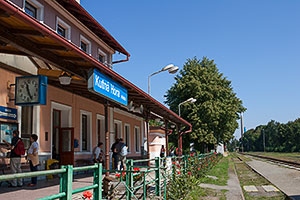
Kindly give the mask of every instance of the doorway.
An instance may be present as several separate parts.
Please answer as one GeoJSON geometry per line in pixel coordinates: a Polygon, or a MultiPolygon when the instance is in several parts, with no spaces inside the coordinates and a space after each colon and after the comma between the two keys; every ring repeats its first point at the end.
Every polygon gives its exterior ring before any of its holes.
{"type": "Polygon", "coordinates": [[[51,111],[52,116],[51,120],[52,128],[52,133],[51,142],[52,150],[51,148],[52,159],[55,159],[59,161],[61,165],[73,165],[74,161],[74,130],[71,126],[72,118],[72,108],[69,106],[53,102],[51,102],[51,111]]]}

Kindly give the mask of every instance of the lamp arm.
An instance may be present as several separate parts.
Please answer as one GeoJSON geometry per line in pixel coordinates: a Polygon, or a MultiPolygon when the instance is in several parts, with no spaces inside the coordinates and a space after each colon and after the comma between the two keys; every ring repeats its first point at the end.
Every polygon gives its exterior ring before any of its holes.
{"type": "Polygon", "coordinates": [[[164,70],[160,70],[160,71],[155,72],[148,76],[148,93],[150,96],[150,79],[152,76],[157,74],[163,71],[164,70]]]}

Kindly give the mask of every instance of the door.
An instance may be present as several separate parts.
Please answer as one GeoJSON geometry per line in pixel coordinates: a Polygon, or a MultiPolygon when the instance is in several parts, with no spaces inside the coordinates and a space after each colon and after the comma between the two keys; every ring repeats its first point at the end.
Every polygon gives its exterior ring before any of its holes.
{"type": "Polygon", "coordinates": [[[60,165],[73,165],[74,163],[74,128],[60,128],[59,141],[59,147],[60,161],[60,165]]]}

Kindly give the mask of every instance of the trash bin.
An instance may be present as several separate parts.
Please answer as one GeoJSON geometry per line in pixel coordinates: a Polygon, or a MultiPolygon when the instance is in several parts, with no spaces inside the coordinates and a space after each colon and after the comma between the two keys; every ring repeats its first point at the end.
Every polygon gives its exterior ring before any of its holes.
{"type": "MultiPolygon", "coordinates": [[[[48,159],[47,162],[46,166],[46,170],[57,169],[59,169],[59,161],[54,159],[48,159]]],[[[53,175],[49,175],[48,174],[47,179],[53,179],[53,175]]]]}

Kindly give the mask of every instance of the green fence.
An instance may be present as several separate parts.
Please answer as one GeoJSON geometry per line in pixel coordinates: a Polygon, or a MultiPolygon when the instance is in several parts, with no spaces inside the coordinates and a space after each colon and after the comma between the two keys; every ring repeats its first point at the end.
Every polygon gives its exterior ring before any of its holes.
{"type": "Polygon", "coordinates": [[[91,166],[77,167],[74,168],[70,165],[64,166],[60,169],[24,173],[5,175],[0,175],[0,181],[5,181],[18,178],[26,178],[59,174],[60,176],[60,182],[59,193],[39,199],[42,200],[58,199],[65,200],[71,200],[73,194],[80,193],[89,190],[93,190],[93,199],[98,200],[109,198],[109,195],[118,195],[118,199],[146,199],[147,196],[159,197],[165,199],[167,198],[167,184],[170,179],[170,176],[175,176],[178,172],[175,166],[180,166],[179,170],[183,173],[187,173],[187,169],[190,169],[193,163],[210,163],[208,162],[213,154],[206,154],[192,155],[193,154],[185,156],[164,158],[162,159],[158,157],[154,159],[134,160],[127,160],[126,170],[122,171],[114,170],[108,170],[102,169],[102,164],[96,164],[91,166]],[[92,185],[72,190],[73,176],[74,172],[87,171],[93,170],[93,183],[92,185]],[[105,190],[103,173],[110,172],[118,180],[115,184],[111,186],[110,190],[114,191],[119,187],[122,191],[118,194],[114,194],[104,193],[105,190]],[[153,163],[148,167],[148,162],[153,163]]]}

